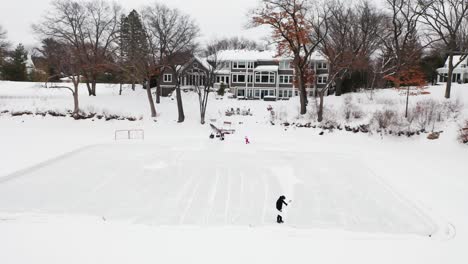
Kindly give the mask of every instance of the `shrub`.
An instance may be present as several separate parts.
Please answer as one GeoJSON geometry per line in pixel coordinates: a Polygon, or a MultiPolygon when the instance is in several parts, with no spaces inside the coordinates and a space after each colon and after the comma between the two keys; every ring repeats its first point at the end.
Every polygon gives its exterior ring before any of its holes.
{"type": "Polygon", "coordinates": [[[364,113],[360,107],[354,103],[352,95],[347,95],[344,99],[343,111],[344,117],[348,122],[351,118],[358,119],[362,118],[364,115],[364,113]]]}
{"type": "Polygon", "coordinates": [[[379,110],[375,112],[374,113],[371,120],[371,125],[379,130],[383,130],[385,131],[389,129],[398,129],[401,127],[401,123],[397,111],[390,109],[386,109],[381,111],[379,110]]]}
{"type": "Polygon", "coordinates": [[[462,125],[459,131],[459,141],[464,144],[468,144],[468,119],[463,126],[462,125]]]}

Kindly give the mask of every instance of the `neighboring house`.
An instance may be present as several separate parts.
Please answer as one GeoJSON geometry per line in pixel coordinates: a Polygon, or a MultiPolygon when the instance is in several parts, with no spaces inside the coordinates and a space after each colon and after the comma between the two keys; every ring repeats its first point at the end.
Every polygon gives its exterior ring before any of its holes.
{"type": "MultiPolygon", "coordinates": [[[[285,99],[298,95],[299,92],[294,85],[294,80],[295,72],[292,66],[292,59],[288,58],[282,58],[275,56],[275,52],[271,51],[227,50],[220,52],[217,56],[216,79],[215,88],[219,88],[223,84],[230,88],[231,92],[239,99],[270,99],[274,100],[285,99]]],[[[183,73],[180,82],[182,88],[189,88],[195,84],[199,84],[203,85],[206,81],[203,73],[209,72],[214,62],[208,58],[194,58],[190,63],[184,66],[183,73]]],[[[318,53],[312,55],[311,66],[316,75],[315,83],[306,88],[309,96],[314,96],[317,90],[324,87],[328,81],[328,65],[326,59],[318,53]]],[[[176,84],[173,73],[167,70],[164,74],[161,87],[173,90],[176,84]]]]}
{"type": "Polygon", "coordinates": [[[28,54],[27,57],[26,66],[26,70],[28,75],[32,75],[36,70],[35,64],[34,63],[30,54],[28,54]]]}
{"type": "MultiPolygon", "coordinates": [[[[465,58],[453,71],[452,77],[452,81],[454,82],[467,83],[468,81],[468,58],[465,58]]],[[[444,67],[437,69],[437,71],[439,75],[439,81],[442,82],[447,82],[448,74],[448,68],[449,58],[447,58],[444,67]]],[[[461,56],[458,55],[453,57],[453,62],[454,64],[458,63],[461,59],[461,56]]]]}

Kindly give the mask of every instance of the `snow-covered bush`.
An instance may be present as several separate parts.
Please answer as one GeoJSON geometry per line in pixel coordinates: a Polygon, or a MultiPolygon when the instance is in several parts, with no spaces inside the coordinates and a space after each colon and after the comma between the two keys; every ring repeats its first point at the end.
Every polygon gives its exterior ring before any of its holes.
{"type": "Polygon", "coordinates": [[[370,122],[371,127],[375,129],[376,130],[384,131],[391,130],[400,130],[402,126],[402,124],[400,116],[398,112],[392,109],[386,109],[384,110],[378,110],[374,112],[370,122]]]}
{"type": "Polygon", "coordinates": [[[459,98],[455,99],[457,100],[451,100],[444,102],[443,107],[444,105],[444,111],[447,117],[448,118],[452,118],[457,119],[464,106],[462,102],[461,102],[459,98]]]}
{"type": "Polygon", "coordinates": [[[354,103],[354,99],[352,94],[348,94],[350,95],[346,95],[344,99],[343,112],[345,120],[349,121],[351,118],[356,119],[360,119],[364,116],[364,112],[362,110],[358,105],[354,103]]]}
{"type": "Polygon", "coordinates": [[[416,125],[417,129],[424,130],[433,130],[435,126],[436,122],[440,122],[442,118],[441,114],[442,112],[442,105],[438,102],[432,99],[428,99],[430,100],[425,100],[417,102],[415,106],[409,109],[407,121],[408,121],[410,125],[413,123],[416,125]]]}
{"type": "Polygon", "coordinates": [[[464,144],[468,144],[468,120],[466,121],[465,121],[464,125],[461,126],[459,132],[459,141],[464,144]]]}

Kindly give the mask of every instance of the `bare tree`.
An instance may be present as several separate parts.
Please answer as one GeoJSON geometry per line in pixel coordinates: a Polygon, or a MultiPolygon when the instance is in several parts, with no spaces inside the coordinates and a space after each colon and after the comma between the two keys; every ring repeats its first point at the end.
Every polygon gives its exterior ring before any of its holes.
{"type": "Polygon", "coordinates": [[[217,44],[216,44],[220,50],[258,50],[264,48],[261,44],[255,41],[251,40],[241,37],[233,37],[229,38],[224,38],[217,40],[217,44]]]}
{"type": "Polygon", "coordinates": [[[200,120],[201,124],[205,124],[206,113],[209,97],[210,92],[215,90],[214,84],[216,83],[216,76],[217,72],[222,66],[222,58],[220,58],[220,52],[226,48],[225,43],[222,39],[221,41],[214,41],[208,44],[202,54],[206,59],[208,69],[204,74],[203,78],[204,82],[203,85],[198,84],[195,86],[199,99],[200,116],[200,120]]]}
{"type": "Polygon", "coordinates": [[[379,23],[379,14],[372,11],[367,2],[363,2],[359,5],[354,7],[347,6],[340,2],[332,2],[323,8],[328,9],[328,16],[322,30],[327,32],[326,36],[320,43],[320,51],[327,59],[329,66],[329,75],[328,80],[325,86],[317,91],[319,102],[317,105],[318,120],[320,123],[323,119],[324,97],[334,85],[337,90],[337,95],[341,95],[341,87],[343,79],[350,75],[353,70],[358,70],[367,67],[370,58],[376,50],[378,45],[379,23]]]}
{"type": "Polygon", "coordinates": [[[74,47],[80,59],[83,73],[86,79],[89,95],[96,95],[96,83],[97,73],[106,67],[106,60],[116,47],[117,36],[119,21],[120,7],[114,3],[109,3],[102,0],[97,0],[86,2],[82,2],[71,0],[57,0],[51,3],[51,7],[40,23],[33,25],[33,30],[43,38],[52,38],[74,47]]]}
{"type": "Polygon", "coordinates": [[[175,76],[176,83],[175,87],[178,112],[178,122],[184,122],[185,118],[183,107],[180,85],[180,79],[182,71],[182,66],[189,62],[193,56],[196,46],[195,41],[199,34],[199,28],[191,17],[182,13],[177,9],[172,9],[164,5],[156,4],[146,8],[145,16],[146,24],[149,34],[155,48],[157,48],[159,56],[158,61],[160,65],[160,73],[169,68],[175,76]]]}
{"type": "Polygon", "coordinates": [[[301,114],[305,114],[308,104],[306,87],[309,77],[311,56],[325,37],[328,32],[322,30],[328,28],[322,26],[326,23],[325,14],[319,11],[318,5],[318,1],[312,0],[261,0],[259,7],[251,11],[250,17],[252,17],[251,26],[256,26],[267,25],[273,29],[272,38],[278,49],[278,55],[285,55],[292,56],[296,78],[296,82],[300,92],[301,114]]]}
{"type": "Polygon", "coordinates": [[[46,39],[42,41],[42,47],[35,49],[46,62],[47,67],[52,68],[57,74],[54,76],[50,76],[49,79],[52,77],[58,78],[65,77],[69,79],[73,85],[73,88],[63,85],[55,86],[50,86],[50,88],[62,88],[70,90],[73,96],[74,106],[72,116],[78,118],[80,113],[79,104],[79,87],[82,76],[82,68],[81,61],[79,57],[80,56],[77,50],[74,46],[64,43],[58,42],[52,39],[46,39]]]}
{"type": "Polygon", "coordinates": [[[450,98],[452,82],[452,76],[454,69],[464,61],[468,55],[468,1],[464,0],[419,0],[418,2],[421,10],[422,22],[429,27],[432,33],[436,36],[444,43],[445,49],[448,55],[448,74],[446,86],[445,98],[450,98]],[[461,55],[457,61],[454,61],[454,56],[458,54],[461,55]]]}
{"type": "Polygon", "coordinates": [[[120,23],[121,7],[115,2],[109,2],[102,0],[92,0],[83,4],[87,14],[87,17],[81,42],[84,49],[82,54],[83,60],[85,63],[84,76],[85,76],[89,94],[96,97],[96,85],[98,74],[106,70],[106,69],[110,64],[108,60],[109,54],[112,54],[118,50],[118,32],[120,23]]]}

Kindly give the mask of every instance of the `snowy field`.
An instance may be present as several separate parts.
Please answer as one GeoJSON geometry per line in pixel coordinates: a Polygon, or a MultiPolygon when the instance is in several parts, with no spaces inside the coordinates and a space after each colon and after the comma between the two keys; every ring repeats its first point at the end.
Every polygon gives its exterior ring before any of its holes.
{"type": "MultiPolygon", "coordinates": [[[[209,127],[199,125],[196,97],[190,93],[184,94],[187,122],[176,124],[176,102],[166,97],[158,107],[159,116],[156,123],[147,118],[148,109],[144,91],[126,91],[119,97],[115,86],[102,85],[96,98],[81,96],[84,111],[130,115],[144,118],[137,121],[74,120],[68,117],[16,116],[0,115],[0,263],[315,263],[467,263],[466,246],[468,242],[467,177],[468,148],[457,142],[456,133],[459,121],[453,120],[439,125],[444,132],[439,140],[429,142],[424,135],[411,138],[350,133],[336,130],[320,136],[321,129],[291,128],[270,125],[269,105],[282,114],[281,121],[295,122],[298,108],[296,100],[269,103],[258,101],[212,100],[207,114],[219,124],[226,120],[232,122],[237,133],[222,141],[208,139],[209,127]],[[114,142],[114,130],[132,128],[145,130],[145,140],[114,142]],[[285,225],[275,225],[274,201],[283,193],[292,203],[286,208],[285,225]],[[250,108],[253,116],[223,117],[227,108],[250,108]],[[252,144],[246,146],[242,140],[248,135],[252,144]]],[[[0,111],[40,111],[51,110],[64,111],[71,108],[72,98],[66,91],[38,89],[39,84],[0,82],[0,111]]],[[[372,104],[366,94],[356,94],[354,100],[360,104],[366,113],[381,106],[385,100],[403,101],[396,91],[388,90],[376,93],[372,104]]],[[[464,103],[460,119],[467,116],[468,86],[456,85],[453,98],[464,103]]],[[[426,98],[442,99],[443,87],[432,87],[426,98]]],[[[340,113],[342,98],[326,98],[334,111],[340,113]]]]}

